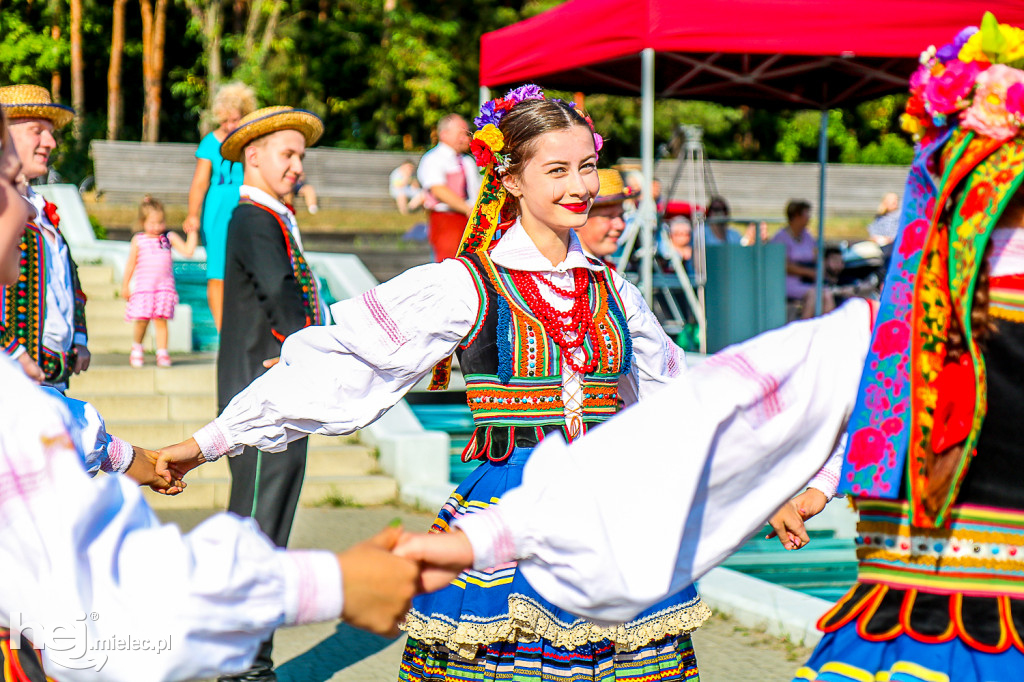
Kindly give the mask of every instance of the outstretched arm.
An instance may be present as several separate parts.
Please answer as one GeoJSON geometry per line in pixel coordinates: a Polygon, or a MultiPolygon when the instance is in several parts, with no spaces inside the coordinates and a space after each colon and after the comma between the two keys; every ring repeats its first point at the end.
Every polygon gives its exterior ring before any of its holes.
{"type": "Polygon", "coordinates": [[[184,241],[176,232],[168,231],[168,238],[173,248],[188,259],[193,255],[198,244],[198,239],[199,235],[198,231],[188,232],[184,241]]]}
{"type": "Polygon", "coordinates": [[[867,303],[857,299],[826,316],[787,326],[727,349],[685,373],[653,397],[629,409],[568,447],[557,437],[544,439],[526,466],[522,486],[506,493],[500,503],[457,521],[472,546],[475,567],[481,569],[518,558],[520,570],[534,588],[559,607],[594,620],[623,622],[666,596],[690,584],[727,557],[762,526],[765,520],[814,475],[835,445],[854,402],[870,335],[871,314],[867,303]]]}
{"type": "Polygon", "coordinates": [[[335,325],[309,327],[289,336],[283,345],[279,362],[232,399],[220,416],[182,444],[163,450],[157,471],[165,473],[174,465],[188,468],[240,451],[245,444],[270,452],[281,451],[292,441],[310,434],[343,435],[374,422],[404,396],[437,362],[451,354],[476,322],[480,301],[472,279],[463,263],[452,260],[415,268],[357,297],[332,306],[335,325]]]}

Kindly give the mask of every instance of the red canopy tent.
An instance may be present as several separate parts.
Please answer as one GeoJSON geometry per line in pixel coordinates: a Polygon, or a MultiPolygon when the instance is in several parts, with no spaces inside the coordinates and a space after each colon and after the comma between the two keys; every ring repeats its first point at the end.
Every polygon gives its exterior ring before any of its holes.
{"type": "Polygon", "coordinates": [[[963,26],[978,24],[984,11],[992,11],[1001,22],[1024,26],[1024,4],[1018,0],[827,0],[653,0],[626,2],[619,0],[572,0],[538,16],[484,35],[481,41],[480,84],[490,87],[531,82],[562,89],[627,94],[641,94],[641,53],[647,49],[655,51],[654,92],[657,96],[713,100],[717,102],[811,108],[830,108],[904,89],[921,50],[930,44],[940,45],[951,40],[963,26]]]}
{"type": "MultiPolygon", "coordinates": [[[[643,128],[641,153],[646,184],[653,178],[653,104],[654,96],[709,100],[722,103],[823,110],[819,156],[822,166],[819,201],[820,225],[824,224],[827,110],[903,90],[923,48],[947,43],[965,26],[979,24],[984,11],[992,11],[1001,22],[1024,26],[1024,1],[1011,0],[703,0],[573,0],[532,18],[482,36],[479,80],[484,88],[532,82],[559,89],[643,96],[643,128]]],[[[641,208],[653,225],[653,203],[641,208]]],[[[651,197],[649,184],[642,196],[651,197]]],[[[649,283],[644,292],[650,301],[649,283]]]]}

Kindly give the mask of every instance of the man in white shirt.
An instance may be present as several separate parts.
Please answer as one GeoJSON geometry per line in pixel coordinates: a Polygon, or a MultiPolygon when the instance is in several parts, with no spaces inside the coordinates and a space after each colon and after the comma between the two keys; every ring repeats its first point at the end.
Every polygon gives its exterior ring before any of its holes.
{"type": "Polygon", "coordinates": [[[74,111],[68,107],[53,103],[46,88],[32,85],[18,85],[0,88],[0,102],[8,119],[11,136],[22,165],[25,182],[21,191],[33,208],[22,243],[22,279],[3,291],[3,316],[0,339],[4,351],[18,361],[27,375],[35,381],[66,390],[69,376],[87,370],[90,362],[85,321],[85,296],[78,281],[77,268],[59,229],[60,219],[55,206],[31,189],[26,182],[46,175],[50,155],[56,146],[53,132],[71,121],[74,111]]]}
{"type": "Polygon", "coordinates": [[[429,238],[436,262],[455,257],[477,194],[481,181],[475,162],[468,154],[471,138],[467,122],[458,114],[448,114],[441,119],[437,128],[439,143],[421,158],[417,173],[420,185],[428,191],[424,203],[429,215],[429,238]]]}

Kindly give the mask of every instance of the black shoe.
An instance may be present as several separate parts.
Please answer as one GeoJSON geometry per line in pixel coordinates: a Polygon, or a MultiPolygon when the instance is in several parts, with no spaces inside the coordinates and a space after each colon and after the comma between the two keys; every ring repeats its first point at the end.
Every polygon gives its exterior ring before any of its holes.
{"type": "Polygon", "coordinates": [[[265,666],[257,665],[248,670],[240,673],[222,676],[217,678],[217,682],[277,682],[277,677],[275,671],[271,668],[265,666]]]}

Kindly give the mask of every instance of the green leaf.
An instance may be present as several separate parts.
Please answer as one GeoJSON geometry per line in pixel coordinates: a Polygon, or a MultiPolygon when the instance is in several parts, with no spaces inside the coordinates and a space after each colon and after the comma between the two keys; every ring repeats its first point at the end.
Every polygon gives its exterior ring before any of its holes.
{"type": "Polygon", "coordinates": [[[1006,41],[999,28],[998,22],[993,13],[987,11],[984,15],[980,26],[981,40],[981,45],[983,52],[991,58],[996,64],[998,56],[1002,54],[1006,46],[1006,41]]]}

